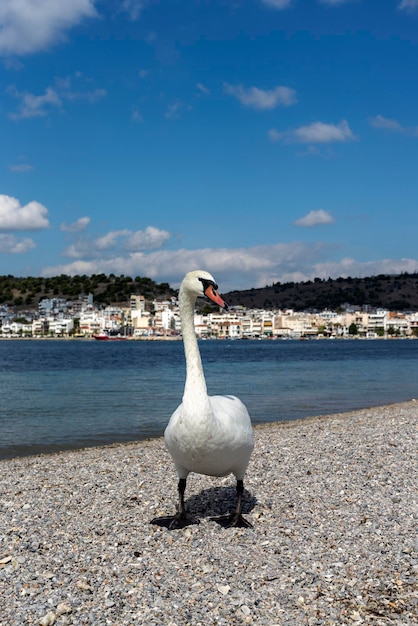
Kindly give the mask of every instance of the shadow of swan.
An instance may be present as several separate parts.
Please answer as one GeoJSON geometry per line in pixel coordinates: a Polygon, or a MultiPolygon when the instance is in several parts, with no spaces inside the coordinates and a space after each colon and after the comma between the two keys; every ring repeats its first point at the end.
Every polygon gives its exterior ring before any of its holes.
{"type": "MultiPolygon", "coordinates": [[[[230,486],[228,487],[213,487],[202,490],[199,494],[191,495],[185,502],[188,514],[196,520],[195,523],[199,525],[200,519],[209,518],[223,526],[225,526],[222,519],[217,520],[216,518],[224,515],[229,512],[233,512],[236,506],[237,496],[235,487],[230,486]]],[[[252,511],[257,503],[257,499],[244,489],[242,500],[242,513],[248,513],[252,511]]],[[[174,516],[162,516],[164,517],[154,518],[151,523],[168,529],[174,516]]],[[[189,525],[191,521],[186,521],[183,526],[189,525]]]]}

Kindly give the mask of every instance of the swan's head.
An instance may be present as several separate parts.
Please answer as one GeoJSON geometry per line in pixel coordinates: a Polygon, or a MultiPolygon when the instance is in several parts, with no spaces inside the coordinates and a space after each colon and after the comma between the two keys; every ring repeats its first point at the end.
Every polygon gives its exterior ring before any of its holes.
{"type": "Polygon", "coordinates": [[[192,297],[196,298],[199,297],[203,297],[216,304],[226,310],[228,309],[228,305],[221,297],[218,292],[218,286],[213,277],[209,272],[202,270],[196,270],[186,274],[181,284],[180,290],[192,297]]]}

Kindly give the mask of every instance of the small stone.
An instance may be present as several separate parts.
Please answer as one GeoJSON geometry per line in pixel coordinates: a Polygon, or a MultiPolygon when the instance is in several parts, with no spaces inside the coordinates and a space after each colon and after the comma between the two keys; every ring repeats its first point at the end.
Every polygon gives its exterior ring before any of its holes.
{"type": "Polygon", "coordinates": [[[213,571],[213,567],[211,565],[205,564],[202,567],[202,572],[205,574],[209,573],[213,571]]]}
{"type": "Polygon", "coordinates": [[[4,565],[10,562],[11,562],[12,558],[11,556],[7,556],[0,559],[0,565],[4,565]]]}
{"type": "Polygon", "coordinates": [[[40,626],[51,626],[55,623],[56,619],[56,615],[53,611],[49,611],[46,615],[42,617],[39,621],[40,626]]]}
{"type": "Polygon", "coordinates": [[[223,595],[227,595],[228,594],[230,590],[230,586],[228,585],[222,585],[218,584],[217,587],[218,591],[223,595]]]}
{"type": "Polygon", "coordinates": [[[83,581],[77,581],[76,585],[80,590],[88,592],[92,592],[92,587],[87,583],[83,581]]]}
{"type": "Polygon", "coordinates": [[[250,615],[251,612],[248,606],[246,605],[242,605],[240,608],[240,609],[244,615],[250,615]]]}
{"type": "Polygon", "coordinates": [[[109,598],[105,600],[105,607],[107,608],[111,608],[115,606],[115,602],[109,598]]]}
{"type": "Polygon", "coordinates": [[[61,616],[62,615],[67,614],[72,612],[72,608],[70,604],[66,602],[63,602],[57,605],[56,613],[57,617],[61,616]]]}

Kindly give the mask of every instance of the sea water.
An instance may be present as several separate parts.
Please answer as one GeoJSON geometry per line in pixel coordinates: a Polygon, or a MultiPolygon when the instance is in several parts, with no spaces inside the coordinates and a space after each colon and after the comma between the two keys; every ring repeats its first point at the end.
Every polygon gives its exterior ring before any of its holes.
{"type": "MultiPolygon", "coordinates": [[[[181,401],[186,374],[182,341],[110,341],[106,342],[79,340],[0,340],[0,458],[54,451],[161,436],[172,412],[181,401]]],[[[199,341],[209,394],[233,394],[239,396],[247,406],[254,424],[346,411],[418,398],[418,340],[324,340],[301,341],[213,341],[199,341]]]]}

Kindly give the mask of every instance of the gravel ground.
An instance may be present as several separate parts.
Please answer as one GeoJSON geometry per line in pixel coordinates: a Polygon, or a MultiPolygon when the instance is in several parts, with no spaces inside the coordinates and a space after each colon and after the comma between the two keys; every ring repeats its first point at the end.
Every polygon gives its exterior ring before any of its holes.
{"type": "Polygon", "coordinates": [[[200,520],[200,524],[173,531],[149,523],[153,517],[175,512],[177,478],[162,439],[49,455],[0,461],[0,625],[149,625],[180,626],[248,624],[274,626],[361,624],[410,626],[417,623],[417,454],[418,401],[288,423],[277,423],[256,428],[256,447],[247,473],[244,512],[254,529],[225,529],[208,517],[235,508],[235,486],[233,478],[219,479],[190,475],[186,494],[188,507],[200,520]]]}

